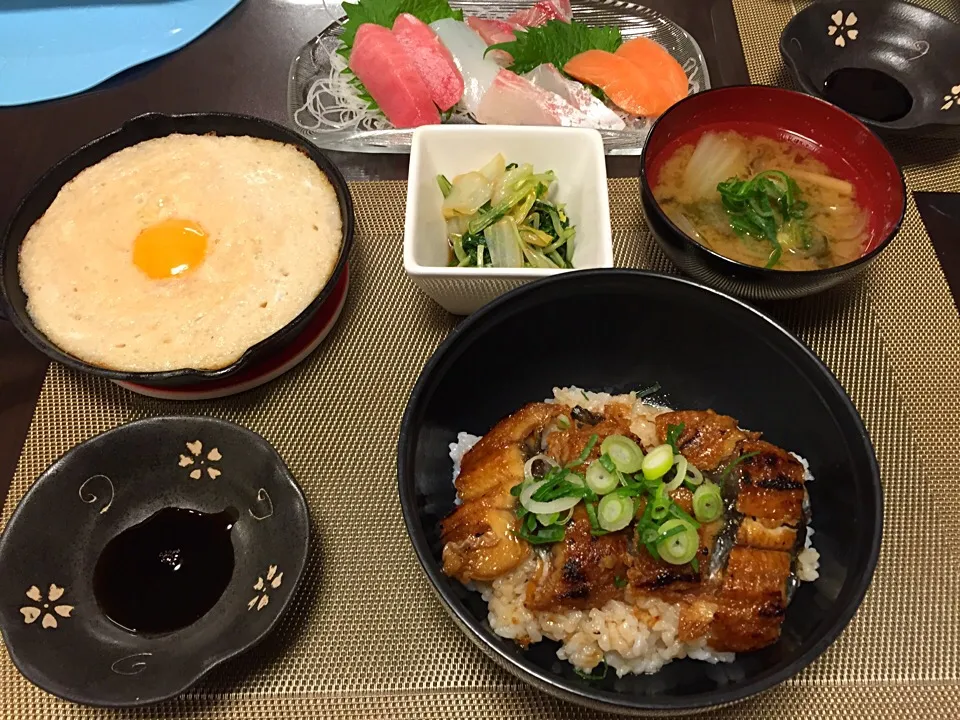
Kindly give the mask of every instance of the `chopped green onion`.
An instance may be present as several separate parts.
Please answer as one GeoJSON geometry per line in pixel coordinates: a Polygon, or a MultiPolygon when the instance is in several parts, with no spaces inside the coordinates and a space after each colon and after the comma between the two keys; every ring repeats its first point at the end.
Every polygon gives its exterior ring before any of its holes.
{"type": "Polygon", "coordinates": [[[720,476],[721,479],[726,479],[729,475],[733,468],[745,460],[759,454],[759,451],[752,451],[744,454],[740,456],[731,463],[725,467],[720,476]]]}
{"type": "Polygon", "coordinates": [[[659,522],[668,516],[670,509],[673,504],[666,491],[665,486],[661,483],[655,492],[654,497],[648,502],[652,503],[651,518],[655,521],[659,522]]]}
{"type": "Polygon", "coordinates": [[[586,483],[589,488],[598,495],[605,495],[611,492],[619,486],[619,476],[614,472],[608,471],[601,461],[595,461],[588,467],[586,475],[586,483]]]}
{"type": "Polygon", "coordinates": [[[654,384],[637,392],[635,396],[639,399],[644,399],[660,391],[662,386],[658,383],[654,383],[654,384]]]}
{"type": "Polygon", "coordinates": [[[635,515],[635,507],[632,499],[618,494],[609,494],[600,499],[597,509],[598,522],[601,528],[609,532],[619,531],[627,527],[635,515]]]}
{"type": "Polygon", "coordinates": [[[699,546],[699,536],[695,529],[679,519],[672,519],[667,521],[660,526],[656,548],[661,558],[670,564],[679,565],[687,564],[696,557],[699,546]]]}
{"type": "Polygon", "coordinates": [[[617,575],[614,579],[614,584],[616,588],[620,589],[624,588],[627,584],[627,580],[621,576],[617,575]]]}
{"type": "Polygon", "coordinates": [[[687,466],[688,463],[685,457],[681,455],[675,455],[673,461],[673,462],[677,467],[676,473],[673,479],[668,482],[665,487],[668,492],[671,492],[679,488],[683,482],[686,476],[687,466]]]}
{"type": "Polygon", "coordinates": [[[526,519],[525,524],[526,529],[531,532],[536,529],[537,522],[535,514],[529,514],[526,519]]]}
{"type": "Polygon", "coordinates": [[[600,525],[597,513],[597,508],[592,502],[586,502],[584,505],[591,527],[591,534],[595,536],[603,535],[607,534],[607,531],[603,529],[600,525]]]}
{"type": "Polygon", "coordinates": [[[445,198],[449,195],[452,189],[452,184],[443,174],[439,174],[436,179],[443,196],[445,198]]]}
{"type": "Polygon", "coordinates": [[[540,524],[544,526],[549,526],[555,524],[558,520],[560,516],[556,511],[552,513],[542,514],[537,514],[537,519],[540,524]]]}
{"type": "Polygon", "coordinates": [[[526,484],[519,497],[520,504],[531,512],[539,515],[566,511],[575,506],[580,500],[579,495],[559,497],[550,501],[538,501],[533,499],[534,494],[555,480],[542,480],[537,482],[526,484]]]}
{"type": "Polygon", "coordinates": [[[697,558],[695,556],[690,562],[691,566],[695,572],[699,574],[700,570],[699,562],[697,558]]]}
{"type": "Polygon", "coordinates": [[[687,472],[688,475],[685,480],[685,483],[689,485],[696,486],[700,485],[704,479],[702,474],[699,469],[695,467],[692,463],[688,463],[687,472]]]}
{"type": "Polygon", "coordinates": [[[557,426],[562,430],[569,429],[571,423],[569,419],[566,415],[560,415],[556,421],[557,426]]]}
{"type": "Polygon", "coordinates": [[[678,441],[679,437],[683,432],[685,428],[685,423],[681,423],[677,425],[668,425],[666,436],[666,444],[670,445],[673,450],[674,454],[679,454],[678,441]]]}
{"type": "Polygon", "coordinates": [[[700,527],[700,523],[687,513],[675,503],[671,503],[668,509],[668,514],[672,515],[676,518],[682,520],[695,529],[700,527]]]}
{"type": "Polygon", "coordinates": [[[669,444],[664,444],[656,447],[642,459],[641,467],[645,478],[648,480],[658,479],[664,476],[672,467],[674,454],[673,449],[669,444]]]}
{"type": "Polygon", "coordinates": [[[719,487],[713,483],[707,482],[698,487],[693,496],[693,508],[694,514],[697,520],[702,523],[709,523],[719,518],[723,511],[723,503],[719,487]]]}
{"type": "Polygon", "coordinates": [[[613,473],[617,469],[615,464],[608,454],[604,454],[599,457],[598,461],[608,472],[613,473]]]}
{"type": "Polygon", "coordinates": [[[592,434],[589,439],[587,444],[577,459],[567,465],[566,468],[572,468],[583,464],[587,459],[592,451],[598,440],[598,434],[592,434]]]}
{"type": "Polygon", "coordinates": [[[608,666],[603,660],[597,667],[602,666],[602,674],[597,675],[580,669],[580,668],[574,666],[574,672],[583,679],[589,681],[598,681],[603,679],[606,677],[608,666]]]}
{"type": "MultiPolygon", "coordinates": [[[[547,527],[542,527],[535,532],[531,531],[522,523],[520,529],[514,533],[516,536],[521,538],[532,544],[536,545],[559,542],[563,540],[565,535],[565,528],[561,525],[554,525],[547,527]]],[[[527,517],[535,519],[534,514],[527,517]]]]}
{"type": "Polygon", "coordinates": [[[510,493],[513,497],[518,497],[521,493],[525,484],[521,482],[511,488],[510,493]]]}
{"type": "Polygon", "coordinates": [[[640,447],[631,439],[623,435],[609,435],[601,445],[601,449],[604,454],[609,456],[618,470],[624,473],[633,473],[640,470],[644,461],[644,455],[640,447]]]}

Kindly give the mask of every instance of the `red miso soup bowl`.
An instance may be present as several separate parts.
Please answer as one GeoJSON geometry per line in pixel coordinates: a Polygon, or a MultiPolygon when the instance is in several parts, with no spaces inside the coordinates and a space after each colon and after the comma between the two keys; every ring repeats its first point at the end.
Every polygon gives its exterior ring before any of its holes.
{"type": "Polygon", "coordinates": [[[768,86],[734,86],[714,89],[693,95],[674,105],[655,122],[641,157],[640,180],[643,213],[656,239],[671,261],[693,278],[731,294],[754,300],[788,299],[817,293],[847,280],[865,270],[891,242],[901,226],[906,206],[906,192],[902,172],[881,140],[855,117],[824,101],[801,93],[768,86]],[[689,237],[663,212],[654,195],[664,163],[679,147],[695,143],[707,132],[735,131],[748,138],[761,135],[803,146],[836,177],[854,184],[856,204],[867,214],[866,238],[861,256],[847,263],[830,268],[800,271],[758,267],[725,257],[689,237]]]}

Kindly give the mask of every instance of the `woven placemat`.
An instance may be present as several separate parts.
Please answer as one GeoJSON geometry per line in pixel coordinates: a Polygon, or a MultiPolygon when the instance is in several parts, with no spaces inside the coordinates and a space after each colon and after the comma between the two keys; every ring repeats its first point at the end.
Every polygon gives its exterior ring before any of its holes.
{"type": "MultiPolygon", "coordinates": [[[[413,287],[401,270],[404,183],[353,183],[359,231],[351,263],[351,290],[341,321],[323,345],[301,367],[264,387],[232,399],[191,404],[161,402],[134,396],[108,382],[51,366],[3,514],[4,523],[32,481],[52,460],[75,444],[113,426],[144,416],[181,413],[219,416],[258,431],[276,446],[302,485],[311,507],[316,543],[301,588],[275,632],[254,651],[219,668],[182,697],[151,708],[125,711],[93,710],[61,702],[33,687],[16,672],[5,652],[0,653],[0,717],[69,720],[84,718],[221,718],[229,720],[280,718],[592,718],[598,715],[560,702],[525,686],[490,662],[454,627],[431,592],[405,536],[396,492],[395,451],[401,413],[421,367],[456,322],[413,287]]],[[[928,238],[911,201],[903,232],[863,279],[811,299],[766,308],[807,341],[835,371],[864,417],[880,457],[886,503],[885,538],[875,579],[861,609],[840,639],[809,669],[763,696],[703,717],[850,718],[947,718],[960,706],[960,581],[954,563],[960,551],[960,494],[955,492],[960,444],[960,324],[928,238]]],[[[777,0],[734,0],[753,81],[774,82],[781,71],[775,41],[795,8],[777,0]]],[[[673,272],[642,224],[636,180],[612,180],[610,194],[617,265],[673,272]]],[[[906,163],[908,182],[913,189],[960,190],[960,164],[955,156],[932,169],[906,163]]],[[[932,158],[933,146],[903,141],[897,152],[932,158]]]]}

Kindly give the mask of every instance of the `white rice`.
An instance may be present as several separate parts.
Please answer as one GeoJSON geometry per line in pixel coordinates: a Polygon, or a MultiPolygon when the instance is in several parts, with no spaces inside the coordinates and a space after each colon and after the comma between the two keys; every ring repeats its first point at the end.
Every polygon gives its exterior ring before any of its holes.
{"type": "MultiPolygon", "coordinates": [[[[542,556],[535,552],[519,568],[489,583],[471,582],[488,604],[488,621],[496,634],[525,644],[538,642],[545,638],[559,642],[558,658],[588,672],[604,661],[619,675],[654,673],[673,660],[687,657],[712,663],[733,662],[736,654],[712,651],[705,638],[683,643],[678,639],[680,607],[651,597],[633,596],[628,586],[626,602],[611,600],[602,607],[586,611],[572,610],[562,613],[531,611],[525,605],[527,585],[533,577],[542,556]]],[[[575,387],[553,389],[553,397],[545,401],[581,407],[600,414],[609,403],[623,403],[631,406],[633,413],[631,429],[647,446],[657,444],[654,417],[669,409],[644,403],[633,393],[616,396],[585,391],[575,387]]],[[[813,529],[808,526],[805,547],[797,557],[797,577],[805,583],[818,578],[819,554],[812,546],[813,529]]],[[[461,458],[481,438],[462,431],[449,447],[454,467],[453,479],[459,475],[461,458]]],[[[803,464],[807,483],[813,480],[807,460],[791,452],[803,464]]]]}

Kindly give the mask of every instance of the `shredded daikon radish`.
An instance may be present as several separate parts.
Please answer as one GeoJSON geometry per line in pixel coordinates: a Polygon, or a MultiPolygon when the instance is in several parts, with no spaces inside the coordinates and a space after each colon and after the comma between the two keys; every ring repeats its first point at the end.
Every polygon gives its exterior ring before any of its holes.
{"type": "Polygon", "coordinates": [[[336,130],[371,131],[392,127],[378,109],[371,109],[351,83],[354,77],[347,67],[347,62],[337,51],[342,44],[337,36],[320,39],[314,52],[326,54],[330,69],[326,76],[316,78],[309,89],[304,103],[294,114],[294,119],[298,127],[307,131],[336,130]]]}

